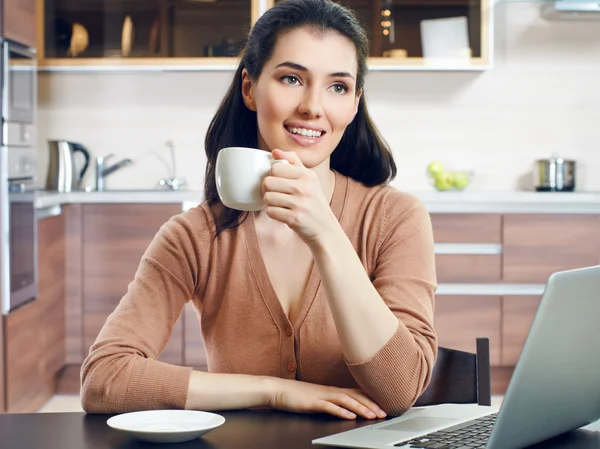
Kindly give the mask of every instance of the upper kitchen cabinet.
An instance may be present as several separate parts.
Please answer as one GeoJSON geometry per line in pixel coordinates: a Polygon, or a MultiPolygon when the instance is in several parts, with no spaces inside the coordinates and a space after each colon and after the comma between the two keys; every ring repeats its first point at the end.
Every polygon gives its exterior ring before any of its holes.
{"type": "Polygon", "coordinates": [[[1,9],[0,10],[0,35],[28,46],[35,47],[37,42],[37,17],[36,8],[38,0],[0,0],[1,9]]]}
{"type": "Polygon", "coordinates": [[[361,21],[367,32],[371,47],[369,65],[371,69],[388,70],[483,70],[491,66],[492,58],[492,29],[491,24],[493,9],[490,0],[339,0],[337,2],[353,10],[361,21]]]}
{"type": "Polygon", "coordinates": [[[258,0],[37,0],[43,15],[39,54],[41,67],[137,66],[182,66],[186,67],[221,66],[233,65],[251,24],[258,18],[258,0]]]}

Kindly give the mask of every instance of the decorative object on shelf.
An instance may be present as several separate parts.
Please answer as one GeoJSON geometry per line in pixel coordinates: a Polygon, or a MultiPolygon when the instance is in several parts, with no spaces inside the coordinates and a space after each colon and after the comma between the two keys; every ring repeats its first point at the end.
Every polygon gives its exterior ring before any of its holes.
{"type": "Polygon", "coordinates": [[[82,24],[78,23],[73,23],[69,48],[68,55],[75,57],[84,52],[87,48],[89,44],[89,34],[86,28],[82,24]]]}
{"type": "Polygon", "coordinates": [[[385,0],[381,10],[381,20],[382,34],[389,38],[389,42],[393,44],[395,41],[394,20],[392,12],[393,5],[392,4],[392,0],[385,0]]]}
{"type": "Polygon", "coordinates": [[[423,56],[426,58],[439,58],[450,59],[463,62],[470,59],[472,54],[469,42],[468,27],[468,19],[464,16],[456,17],[433,19],[422,20],[420,24],[423,56]]]}
{"type": "Polygon", "coordinates": [[[383,51],[383,57],[396,58],[406,58],[408,57],[408,53],[406,49],[393,49],[389,50],[383,51]]]}
{"type": "Polygon", "coordinates": [[[440,162],[434,161],[429,164],[426,171],[427,177],[431,185],[440,191],[464,190],[471,182],[474,176],[474,172],[469,170],[452,170],[440,162]]]}
{"type": "Polygon", "coordinates": [[[158,17],[153,21],[150,31],[149,44],[148,48],[150,57],[156,55],[158,50],[160,34],[160,21],[158,17]]]}
{"type": "Polygon", "coordinates": [[[134,39],[134,25],[131,16],[127,15],[124,20],[122,31],[121,50],[121,56],[126,57],[130,55],[134,39]]]}

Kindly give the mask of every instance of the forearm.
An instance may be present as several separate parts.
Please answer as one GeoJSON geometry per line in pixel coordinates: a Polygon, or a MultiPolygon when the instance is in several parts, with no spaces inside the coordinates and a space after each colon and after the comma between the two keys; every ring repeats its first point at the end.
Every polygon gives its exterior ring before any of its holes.
{"type": "Polygon", "coordinates": [[[195,371],[191,373],[185,408],[197,410],[220,410],[243,409],[267,406],[275,390],[276,379],[264,376],[213,373],[195,371]]]}
{"type": "Polygon", "coordinates": [[[391,338],[395,333],[399,324],[398,320],[385,303],[371,282],[362,264],[350,242],[341,229],[325,239],[318,245],[314,245],[311,249],[322,280],[346,360],[350,363],[361,363],[370,360],[391,338]]]}

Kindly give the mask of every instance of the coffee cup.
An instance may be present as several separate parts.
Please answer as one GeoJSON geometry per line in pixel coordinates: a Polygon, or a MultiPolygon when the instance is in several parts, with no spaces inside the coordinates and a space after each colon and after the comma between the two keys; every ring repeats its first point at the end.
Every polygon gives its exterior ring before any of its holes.
{"type": "Polygon", "coordinates": [[[222,203],[227,207],[243,211],[257,211],[263,209],[265,205],[263,200],[262,185],[263,180],[269,173],[273,164],[279,162],[288,163],[288,160],[277,160],[273,158],[270,152],[254,148],[238,147],[228,147],[220,150],[218,154],[215,169],[215,174],[217,190],[222,203]]]}

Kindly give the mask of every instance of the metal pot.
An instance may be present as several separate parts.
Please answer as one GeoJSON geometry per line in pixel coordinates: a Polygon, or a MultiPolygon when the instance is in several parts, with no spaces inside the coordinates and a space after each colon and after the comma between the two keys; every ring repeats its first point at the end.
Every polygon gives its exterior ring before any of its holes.
{"type": "Polygon", "coordinates": [[[559,157],[554,158],[536,160],[534,164],[533,177],[533,183],[536,191],[574,191],[576,178],[576,162],[573,160],[565,160],[559,157]]]}

